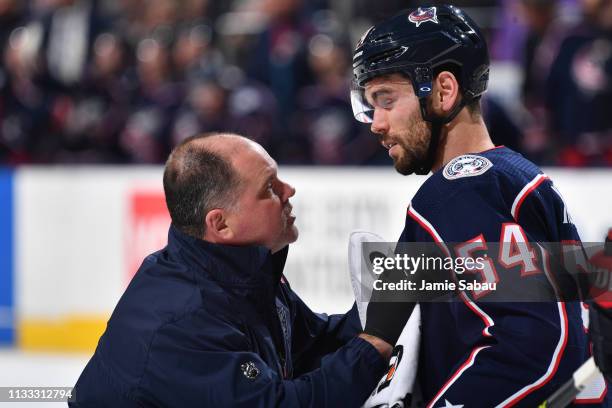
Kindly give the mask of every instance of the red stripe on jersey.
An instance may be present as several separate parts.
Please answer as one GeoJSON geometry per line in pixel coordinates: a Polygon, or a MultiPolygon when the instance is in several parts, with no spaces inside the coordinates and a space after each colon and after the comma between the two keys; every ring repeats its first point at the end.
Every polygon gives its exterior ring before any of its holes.
{"type": "Polygon", "coordinates": [[[408,208],[407,213],[410,217],[418,223],[422,228],[426,230],[428,234],[432,237],[433,241],[437,243],[440,248],[444,251],[447,256],[450,256],[450,253],[448,249],[445,245],[441,237],[429,222],[410,205],[408,208]]]}
{"type": "Polygon", "coordinates": [[[514,219],[518,222],[518,217],[520,208],[527,196],[537,188],[541,183],[550,178],[544,174],[538,174],[534,179],[524,186],[522,190],[517,195],[512,206],[511,213],[514,219]]]}
{"type": "MultiPolygon", "coordinates": [[[[443,241],[441,237],[429,222],[410,205],[408,208],[407,214],[424,229],[425,229],[432,238],[446,254],[450,257],[450,253],[443,241]]],[[[485,326],[482,332],[483,336],[488,337],[493,337],[489,330],[494,324],[493,319],[489,316],[472,301],[461,291],[460,296],[462,300],[471,311],[473,312],[484,322],[485,326]]]]}
{"type": "Polygon", "coordinates": [[[494,150],[498,149],[503,148],[506,146],[504,145],[498,145],[500,146],[496,146],[492,148],[484,150],[478,153],[479,154],[494,150]]]}
{"type": "Polygon", "coordinates": [[[460,292],[460,296],[465,305],[480,318],[484,322],[485,326],[482,331],[483,336],[488,337],[493,337],[489,330],[494,324],[493,320],[472,301],[470,300],[464,292],[460,292]]]}
{"type": "Polygon", "coordinates": [[[473,365],[476,355],[482,350],[491,346],[481,346],[473,349],[468,358],[457,370],[447,381],[427,406],[427,408],[431,408],[438,400],[452,385],[460,376],[463,372],[473,365]]]}

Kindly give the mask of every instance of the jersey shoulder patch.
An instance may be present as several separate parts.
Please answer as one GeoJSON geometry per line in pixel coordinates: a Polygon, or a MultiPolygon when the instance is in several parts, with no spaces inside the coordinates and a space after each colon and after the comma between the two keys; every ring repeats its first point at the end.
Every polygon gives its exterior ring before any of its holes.
{"type": "Polygon", "coordinates": [[[485,157],[478,155],[472,155],[468,154],[459,156],[450,161],[444,168],[442,173],[444,178],[451,180],[467,177],[474,177],[483,174],[490,169],[493,165],[491,161],[485,157]]]}

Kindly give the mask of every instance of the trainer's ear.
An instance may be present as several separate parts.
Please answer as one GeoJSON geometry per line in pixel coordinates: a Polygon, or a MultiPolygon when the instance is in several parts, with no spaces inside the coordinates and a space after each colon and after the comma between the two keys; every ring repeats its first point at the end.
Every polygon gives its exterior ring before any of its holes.
{"type": "Polygon", "coordinates": [[[209,242],[218,243],[223,243],[231,240],[234,238],[234,234],[230,227],[227,225],[226,214],[223,209],[216,208],[211,210],[207,213],[204,221],[206,229],[204,239],[209,242]]]}
{"type": "Polygon", "coordinates": [[[453,108],[460,97],[459,84],[454,74],[449,71],[442,71],[437,76],[435,80],[432,95],[432,107],[435,113],[441,116],[445,116],[452,111],[453,108]]]}

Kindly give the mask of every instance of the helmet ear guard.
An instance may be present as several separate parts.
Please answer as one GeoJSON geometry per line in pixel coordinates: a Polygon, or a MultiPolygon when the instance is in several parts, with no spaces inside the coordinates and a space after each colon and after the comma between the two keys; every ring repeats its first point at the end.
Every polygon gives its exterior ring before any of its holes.
{"type": "Polygon", "coordinates": [[[420,100],[427,97],[427,96],[431,95],[433,88],[433,69],[429,66],[418,66],[413,69],[413,72],[409,76],[413,84],[414,90],[416,95],[420,100]]]}

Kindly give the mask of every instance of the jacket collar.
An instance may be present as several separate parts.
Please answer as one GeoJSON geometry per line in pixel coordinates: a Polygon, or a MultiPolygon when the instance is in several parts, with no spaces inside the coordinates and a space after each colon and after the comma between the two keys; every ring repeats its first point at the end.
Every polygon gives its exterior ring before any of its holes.
{"type": "Polygon", "coordinates": [[[204,268],[213,279],[223,286],[256,286],[275,287],[280,281],[288,252],[288,246],[272,255],[268,248],[260,246],[234,246],[211,243],[185,234],[172,225],[169,231],[168,246],[170,250],[178,250],[186,253],[190,262],[194,263],[204,268]]]}

